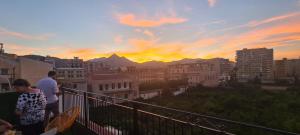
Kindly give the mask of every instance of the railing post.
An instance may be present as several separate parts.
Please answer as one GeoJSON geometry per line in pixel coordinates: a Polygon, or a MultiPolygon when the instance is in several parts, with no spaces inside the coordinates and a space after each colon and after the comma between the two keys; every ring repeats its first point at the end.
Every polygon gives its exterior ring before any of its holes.
{"type": "Polygon", "coordinates": [[[88,114],[87,108],[88,110],[87,103],[87,95],[85,91],[84,93],[84,115],[85,125],[88,129],[88,115],[87,112],[88,114]]]}
{"type": "Polygon", "coordinates": [[[138,108],[136,104],[134,102],[133,104],[133,135],[139,135],[139,131],[138,118],[138,108]]]}
{"type": "Polygon", "coordinates": [[[65,108],[65,92],[64,88],[61,89],[62,95],[62,112],[64,112],[65,108]]]}

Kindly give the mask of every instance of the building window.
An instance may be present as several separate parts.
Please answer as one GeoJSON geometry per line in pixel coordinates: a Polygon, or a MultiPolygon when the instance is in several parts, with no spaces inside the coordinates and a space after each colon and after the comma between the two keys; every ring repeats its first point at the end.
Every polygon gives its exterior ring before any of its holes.
{"type": "Polygon", "coordinates": [[[128,99],[128,94],[125,94],[124,97],[126,99],[128,99]]]}
{"type": "Polygon", "coordinates": [[[101,83],[99,86],[99,90],[102,91],[103,89],[103,85],[101,83]]]}
{"type": "Polygon", "coordinates": [[[73,88],[76,89],[77,89],[77,84],[73,84],[73,88]]]}
{"type": "Polygon", "coordinates": [[[129,88],[132,88],[132,84],[133,83],[129,82],[129,88]]]}
{"type": "Polygon", "coordinates": [[[8,69],[7,68],[3,68],[2,70],[1,68],[1,74],[4,75],[8,75],[8,69]]]}
{"type": "Polygon", "coordinates": [[[112,83],[112,89],[115,89],[115,83],[112,83]]]}
{"type": "Polygon", "coordinates": [[[124,88],[127,88],[127,84],[128,83],[124,82],[124,88]]]}
{"type": "Polygon", "coordinates": [[[109,89],[109,85],[107,84],[105,84],[105,90],[108,90],[109,89]]]}
{"type": "Polygon", "coordinates": [[[121,83],[118,83],[118,87],[120,90],[121,86],[121,83]]]}

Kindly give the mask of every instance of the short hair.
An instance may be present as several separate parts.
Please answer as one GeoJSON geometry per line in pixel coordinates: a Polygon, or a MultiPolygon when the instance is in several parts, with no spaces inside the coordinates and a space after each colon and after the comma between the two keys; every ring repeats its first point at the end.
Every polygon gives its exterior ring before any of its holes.
{"type": "Polygon", "coordinates": [[[23,79],[16,79],[13,83],[12,85],[14,86],[25,87],[29,87],[31,85],[27,80],[23,79]]]}
{"type": "Polygon", "coordinates": [[[52,77],[56,75],[56,72],[54,71],[49,71],[48,73],[48,77],[52,77]]]}

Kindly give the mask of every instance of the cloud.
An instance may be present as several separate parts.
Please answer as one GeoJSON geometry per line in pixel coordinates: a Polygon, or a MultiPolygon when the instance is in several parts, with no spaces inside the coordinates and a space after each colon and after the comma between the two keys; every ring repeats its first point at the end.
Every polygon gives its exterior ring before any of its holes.
{"type": "Polygon", "coordinates": [[[233,58],[235,53],[235,50],[239,50],[243,48],[253,48],[264,47],[271,48],[281,46],[285,46],[289,48],[291,48],[295,47],[295,45],[291,45],[290,42],[299,42],[300,40],[300,20],[296,20],[298,21],[292,21],[294,22],[288,21],[288,22],[275,25],[271,25],[267,27],[262,28],[258,28],[242,33],[239,36],[235,35],[227,36],[224,40],[223,44],[219,48],[218,50],[213,50],[212,52],[208,52],[208,53],[221,55],[223,52],[223,56],[233,58]]]}
{"type": "Polygon", "coordinates": [[[115,44],[121,44],[123,41],[123,37],[121,35],[117,35],[114,39],[115,44]]]}
{"type": "Polygon", "coordinates": [[[152,32],[148,30],[144,30],[143,34],[144,34],[150,37],[155,37],[154,33],[152,33],[152,32]]]}
{"type": "Polygon", "coordinates": [[[300,12],[292,12],[294,13],[289,13],[282,15],[275,16],[268,18],[258,21],[254,20],[249,22],[245,24],[238,25],[230,27],[229,27],[215,31],[216,32],[224,32],[234,30],[245,28],[251,28],[256,27],[258,26],[267,24],[279,21],[287,21],[289,19],[293,19],[300,15],[300,12]]]}
{"type": "Polygon", "coordinates": [[[208,3],[210,7],[214,7],[217,1],[218,0],[208,0],[208,3]]]}
{"type": "Polygon", "coordinates": [[[9,30],[2,27],[0,27],[0,35],[3,36],[9,37],[13,37],[21,39],[30,40],[47,40],[51,37],[55,35],[53,34],[49,34],[51,33],[39,35],[33,35],[22,33],[9,30]]]}
{"type": "Polygon", "coordinates": [[[247,26],[252,27],[256,27],[256,26],[265,24],[270,23],[277,21],[283,20],[294,17],[299,16],[300,16],[300,12],[294,12],[296,13],[291,13],[283,15],[277,16],[272,17],[264,20],[258,21],[252,21],[247,24],[247,26]]]}
{"type": "Polygon", "coordinates": [[[9,53],[14,53],[20,55],[24,55],[36,53],[36,52],[41,50],[42,49],[27,46],[27,45],[16,44],[12,43],[6,43],[4,47],[5,51],[9,53]]]}
{"type": "Polygon", "coordinates": [[[176,24],[185,22],[188,20],[184,18],[182,18],[171,16],[163,16],[152,19],[139,18],[135,15],[131,13],[127,13],[129,14],[121,14],[117,15],[118,22],[124,25],[130,26],[133,27],[156,27],[164,25],[172,24],[176,24]]]}
{"type": "Polygon", "coordinates": [[[138,33],[141,33],[147,36],[152,38],[156,38],[154,33],[147,29],[144,30],[140,29],[135,29],[134,31],[138,33]]]}

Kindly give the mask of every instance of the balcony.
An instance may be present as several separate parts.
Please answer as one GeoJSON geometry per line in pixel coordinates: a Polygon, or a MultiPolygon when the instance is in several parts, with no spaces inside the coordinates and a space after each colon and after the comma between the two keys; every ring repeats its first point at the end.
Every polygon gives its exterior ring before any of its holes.
{"type": "MultiPolygon", "coordinates": [[[[257,125],[229,120],[216,117],[189,112],[146,103],[113,97],[67,88],[62,88],[61,105],[63,111],[73,107],[80,107],[80,114],[72,128],[65,134],[80,135],[84,134],[93,135],[162,135],[220,135],[234,135],[236,134],[247,135],[300,135],[298,134],[265,127],[257,125]]],[[[5,93],[6,95],[1,94],[1,107],[5,108],[7,112],[1,111],[0,118],[5,118],[11,122],[16,122],[16,120],[10,112],[14,110],[14,106],[18,94],[14,93],[5,93]]]]}
{"type": "Polygon", "coordinates": [[[214,135],[219,134],[226,135],[243,134],[269,135],[283,134],[288,135],[297,135],[297,133],[293,133],[261,126],[224,119],[206,115],[198,114],[170,108],[134,101],[87,92],[80,91],[68,88],[64,88],[62,98],[63,98],[62,103],[64,110],[74,106],[80,106],[81,110],[81,113],[77,120],[77,124],[81,125],[94,134],[107,135],[166,135],[170,134],[173,135],[198,135],[202,134],[209,135],[214,135]]]}

